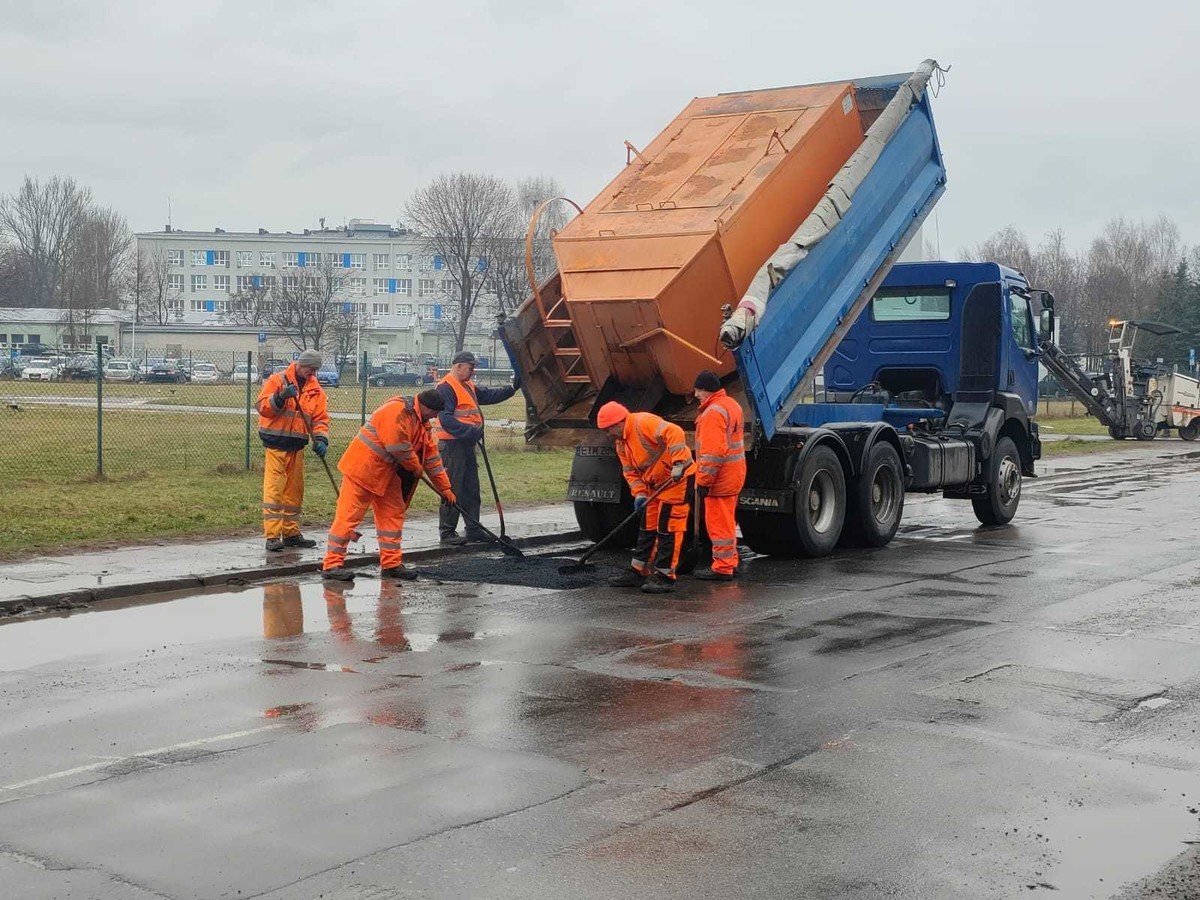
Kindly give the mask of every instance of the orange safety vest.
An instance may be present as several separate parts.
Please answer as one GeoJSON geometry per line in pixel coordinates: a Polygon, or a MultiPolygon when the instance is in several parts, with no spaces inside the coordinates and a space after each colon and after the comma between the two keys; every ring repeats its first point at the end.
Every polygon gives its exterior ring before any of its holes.
{"type": "Polygon", "coordinates": [[[398,467],[419,476],[423,471],[443,494],[451,492],[452,488],[441,458],[425,424],[421,421],[419,401],[394,396],[374,412],[345,450],[338,464],[338,469],[370,492],[380,496],[384,493],[398,467]]]}
{"type": "Polygon", "coordinates": [[[701,405],[696,424],[696,442],[699,470],[696,481],[698,487],[707,488],[710,496],[734,496],[744,487],[746,474],[743,413],[739,404],[722,389],[715,392],[701,405]]]}
{"type": "MultiPolygon", "coordinates": [[[[479,407],[474,385],[469,381],[464,383],[449,373],[439,381],[438,385],[449,384],[454,391],[457,401],[456,407],[451,414],[461,422],[482,428],[483,418],[479,407]]],[[[453,440],[453,436],[444,430],[439,423],[435,428],[435,438],[440,441],[453,440]]]]}
{"type": "Polygon", "coordinates": [[[630,413],[625,422],[622,438],[616,442],[616,452],[622,464],[623,474],[634,496],[647,495],[671,479],[671,470],[678,461],[685,464],[684,476],[695,473],[695,465],[682,428],[651,413],[630,413]]]}
{"type": "Polygon", "coordinates": [[[282,409],[276,409],[272,401],[273,395],[289,384],[299,386],[299,378],[296,371],[297,365],[294,361],[283,371],[278,371],[270,375],[262,386],[256,404],[259,415],[259,434],[265,446],[283,450],[300,450],[307,444],[309,439],[309,422],[313,434],[328,437],[330,419],[327,408],[327,396],[315,376],[308,378],[297,397],[287,400],[282,409]]]}

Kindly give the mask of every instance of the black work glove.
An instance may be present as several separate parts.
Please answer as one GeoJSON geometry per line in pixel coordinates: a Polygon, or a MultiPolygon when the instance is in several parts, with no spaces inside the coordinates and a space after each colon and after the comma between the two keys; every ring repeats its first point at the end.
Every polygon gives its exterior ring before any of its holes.
{"type": "Polygon", "coordinates": [[[685,462],[676,462],[673,466],[671,472],[671,479],[676,482],[682,480],[686,467],[685,462]]]}
{"type": "Polygon", "coordinates": [[[277,408],[282,408],[288,399],[294,398],[298,396],[298,390],[294,384],[288,383],[285,387],[280,390],[276,391],[273,399],[277,408]]]}
{"type": "Polygon", "coordinates": [[[326,456],[328,449],[328,439],[322,435],[314,436],[314,451],[322,460],[326,456]]]}

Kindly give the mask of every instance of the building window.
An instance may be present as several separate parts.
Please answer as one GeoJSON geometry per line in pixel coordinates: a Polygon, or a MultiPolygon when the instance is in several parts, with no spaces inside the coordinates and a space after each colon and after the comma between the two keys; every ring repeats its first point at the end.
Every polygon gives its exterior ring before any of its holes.
{"type": "Polygon", "coordinates": [[[254,251],[237,251],[237,267],[253,267],[254,251]]]}
{"type": "Polygon", "coordinates": [[[397,254],[395,259],[397,269],[407,270],[411,269],[411,254],[397,254]]]}
{"type": "Polygon", "coordinates": [[[396,293],[406,296],[410,296],[412,292],[412,279],[397,279],[396,282],[397,288],[396,293]]]}
{"type": "Polygon", "coordinates": [[[272,268],[275,266],[275,252],[260,251],[259,256],[259,267],[272,268]]]}
{"type": "Polygon", "coordinates": [[[422,304],[418,306],[418,311],[420,316],[427,319],[432,319],[434,316],[434,306],[426,304],[422,304]]]}
{"type": "Polygon", "coordinates": [[[167,277],[167,289],[171,291],[182,292],[184,289],[184,278],[183,274],[169,274],[167,277]]]}
{"type": "Polygon", "coordinates": [[[193,250],[191,253],[191,266],[203,266],[207,264],[207,258],[206,251],[202,250],[193,250]]]}
{"type": "Polygon", "coordinates": [[[351,253],[349,256],[349,269],[354,269],[361,270],[365,269],[365,253],[351,253]]]}
{"type": "Polygon", "coordinates": [[[207,276],[203,274],[193,274],[191,277],[191,288],[192,292],[206,290],[207,284],[207,276]]]}
{"type": "MultiPolygon", "coordinates": [[[[32,344],[41,344],[42,342],[40,333],[29,333],[26,337],[26,342],[32,344]]],[[[14,335],[14,339],[19,336],[18,335],[14,335]]]]}
{"type": "Polygon", "coordinates": [[[349,281],[349,289],[351,294],[355,296],[366,296],[366,278],[351,278],[349,281]]]}
{"type": "Polygon", "coordinates": [[[296,252],[283,252],[283,268],[294,268],[299,266],[299,254],[296,252]]]}
{"type": "Polygon", "coordinates": [[[390,268],[390,254],[384,253],[375,253],[373,256],[373,267],[377,270],[390,268]]]}
{"type": "Polygon", "coordinates": [[[377,303],[372,303],[372,313],[375,315],[388,315],[390,308],[388,303],[377,303]]]}
{"type": "Polygon", "coordinates": [[[403,316],[412,316],[412,308],[411,304],[397,304],[397,314],[403,316]]]}
{"type": "Polygon", "coordinates": [[[388,279],[383,279],[377,278],[373,280],[373,286],[375,295],[380,295],[388,293],[388,279]]]}
{"type": "Polygon", "coordinates": [[[182,298],[174,298],[166,300],[166,308],[171,313],[182,314],[184,305],[182,298]]]}
{"type": "Polygon", "coordinates": [[[210,251],[212,260],[210,264],[216,266],[228,268],[230,261],[230,256],[229,251],[210,251]]]}
{"type": "Polygon", "coordinates": [[[182,267],[184,264],[184,251],[181,249],[171,249],[167,251],[167,261],[169,266],[176,267],[182,267]]]}
{"type": "Polygon", "coordinates": [[[226,275],[214,275],[214,290],[219,291],[228,292],[230,285],[230,276],[226,275]]]}
{"type": "Polygon", "coordinates": [[[418,296],[422,297],[435,296],[437,293],[437,282],[433,279],[419,279],[418,284],[418,296]]]}

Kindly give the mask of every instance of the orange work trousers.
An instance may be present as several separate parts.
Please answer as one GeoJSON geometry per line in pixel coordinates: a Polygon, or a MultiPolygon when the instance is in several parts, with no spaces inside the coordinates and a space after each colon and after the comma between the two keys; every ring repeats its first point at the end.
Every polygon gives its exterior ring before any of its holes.
{"type": "Polygon", "coordinates": [[[385,569],[399,566],[402,561],[401,538],[405,515],[412,492],[405,493],[401,479],[392,472],[382,494],[374,494],[350,476],[345,476],[342,481],[333,522],[328,535],[327,552],[323,561],[323,571],[344,566],[347,549],[364,517],[368,508],[373,509],[380,552],[380,566],[385,569]]]}
{"type": "Polygon", "coordinates": [[[716,496],[706,495],[704,499],[704,523],[712,548],[712,571],[731,575],[737,570],[739,560],[736,541],[736,512],[738,496],[736,495],[716,496]]]}
{"type": "Polygon", "coordinates": [[[303,451],[285,451],[267,447],[265,451],[263,485],[262,514],[265,539],[271,540],[301,534],[299,523],[304,493],[304,474],[303,451]]]}
{"type": "Polygon", "coordinates": [[[686,482],[681,482],[678,490],[671,488],[647,503],[630,566],[642,575],[658,574],[670,580],[674,580],[688,525],[690,506],[686,501],[686,482]]]}

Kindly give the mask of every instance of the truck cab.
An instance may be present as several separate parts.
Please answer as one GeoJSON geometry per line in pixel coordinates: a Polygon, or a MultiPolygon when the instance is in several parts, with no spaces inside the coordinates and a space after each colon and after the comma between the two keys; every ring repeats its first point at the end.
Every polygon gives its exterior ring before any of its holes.
{"type": "Polygon", "coordinates": [[[928,416],[943,419],[947,425],[970,421],[981,413],[981,405],[1004,414],[1004,427],[1021,453],[1023,474],[1033,475],[1033,462],[1041,453],[1031,421],[1037,407],[1039,315],[1035,315],[1033,292],[1023,274],[994,262],[968,263],[935,261],[896,264],[824,368],[827,398],[839,403],[883,402],[882,418],[906,427],[912,415],[899,410],[928,410],[928,416]]]}

